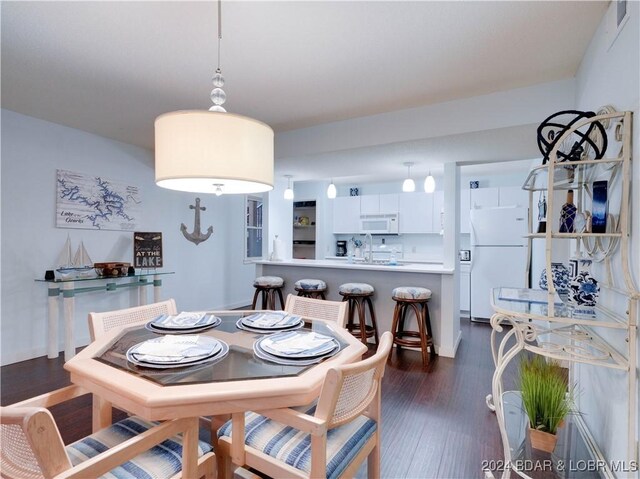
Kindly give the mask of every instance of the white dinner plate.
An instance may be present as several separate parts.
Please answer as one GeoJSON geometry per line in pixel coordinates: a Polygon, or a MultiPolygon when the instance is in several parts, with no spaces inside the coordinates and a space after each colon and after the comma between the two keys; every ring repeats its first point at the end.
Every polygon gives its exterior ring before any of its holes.
{"type": "Polygon", "coordinates": [[[203,326],[196,327],[192,328],[172,329],[157,327],[152,321],[146,324],[145,327],[146,329],[155,333],[166,334],[193,334],[207,330],[216,327],[221,324],[222,320],[220,317],[211,316],[216,319],[212,322],[203,326]]]}
{"type": "MultiPolygon", "coordinates": [[[[221,321],[221,319],[211,314],[203,313],[199,319],[194,323],[187,322],[183,324],[179,324],[171,323],[171,318],[179,318],[180,316],[189,313],[181,313],[177,315],[160,315],[149,323],[155,328],[162,330],[176,330],[195,329],[210,326],[221,321]]],[[[193,317],[199,313],[193,313],[193,317]]]]}
{"type": "Polygon", "coordinates": [[[139,344],[133,346],[127,351],[126,356],[127,360],[139,366],[153,368],[173,368],[189,366],[215,360],[225,356],[229,352],[229,347],[225,342],[209,337],[204,336],[198,338],[197,343],[194,343],[194,346],[205,345],[213,348],[211,353],[205,356],[198,356],[179,358],[175,360],[161,360],[155,361],[148,358],[141,360],[136,357],[136,349],[146,342],[159,342],[164,338],[154,338],[139,344]]]}
{"type": "Polygon", "coordinates": [[[307,359],[286,359],[271,355],[262,349],[258,341],[254,342],[254,355],[260,359],[281,365],[300,366],[305,366],[317,364],[333,356],[339,352],[339,348],[336,349],[327,354],[313,358],[307,359]]]}
{"type": "Polygon", "coordinates": [[[285,359],[309,359],[327,355],[333,352],[340,347],[339,343],[333,337],[311,331],[300,331],[290,332],[285,332],[277,333],[257,340],[261,349],[270,355],[285,359]],[[312,337],[327,340],[327,343],[309,349],[296,351],[295,350],[287,351],[281,351],[273,347],[274,342],[296,339],[302,340],[312,337]]]}
{"type": "Polygon", "coordinates": [[[237,328],[251,332],[261,334],[272,334],[275,332],[283,332],[295,330],[300,329],[304,326],[304,321],[301,319],[299,323],[292,326],[287,326],[286,328],[276,329],[268,329],[254,328],[243,324],[242,319],[239,319],[236,323],[237,328]]]}
{"type": "Polygon", "coordinates": [[[241,318],[240,321],[242,325],[254,329],[272,331],[278,331],[292,328],[303,322],[302,317],[284,312],[276,311],[265,312],[257,313],[241,318]],[[265,322],[273,322],[273,324],[265,324],[265,322]]]}

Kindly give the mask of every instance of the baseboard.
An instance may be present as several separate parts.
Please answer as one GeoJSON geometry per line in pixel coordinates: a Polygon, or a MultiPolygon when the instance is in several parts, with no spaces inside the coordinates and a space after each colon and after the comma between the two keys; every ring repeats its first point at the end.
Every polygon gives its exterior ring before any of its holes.
{"type": "MultiPolygon", "coordinates": [[[[8,354],[7,356],[2,358],[1,366],[4,366],[45,356],[49,355],[46,346],[33,348],[27,350],[23,349],[13,354],[8,354]]],[[[88,337],[76,339],[76,347],[83,347],[89,344],[91,340],[88,337]]],[[[58,344],[58,356],[64,356],[64,344],[58,344]]]]}
{"type": "Polygon", "coordinates": [[[252,300],[248,298],[248,300],[237,302],[226,304],[219,308],[215,308],[215,310],[223,311],[226,310],[230,310],[241,309],[249,306],[252,304],[252,300]]]}

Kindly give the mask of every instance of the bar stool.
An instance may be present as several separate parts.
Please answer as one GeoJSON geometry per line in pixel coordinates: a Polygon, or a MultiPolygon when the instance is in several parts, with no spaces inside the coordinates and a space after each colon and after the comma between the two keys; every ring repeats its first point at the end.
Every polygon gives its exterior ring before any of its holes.
{"type": "Polygon", "coordinates": [[[251,309],[256,309],[256,305],[259,295],[262,294],[262,309],[268,309],[275,310],[276,306],[276,292],[279,297],[281,305],[281,309],[284,310],[284,301],[281,289],[284,285],[284,281],[282,278],[275,276],[263,276],[255,278],[253,285],[256,289],[253,299],[251,309]]]}
{"type": "Polygon", "coordinates": [[[302,296],[305,297],[326,299],[325,294],[327,287],[325,281],[317,279],[302,279],[295,282],[294,288],[298,292],[298,296],[302,296]]]}
{"type": "Polygon", "coordinates": [[[415,347],[420,348],[422,353],[423,366],[429,363],[429,357],[428,352],[435,354],[428,306],[428,302],[432,294],[429,289],[418,287],[398,287],[393,290],[392,295],[392,299],[396,302],[391,331],[393,335],[393,342],[399,348],[402,346],[415,347]],[[406,330],[404,328],[406,314],[409,307],[414,311],[418,325],[418,331],[406,330]],[[412,337],[420,339],[407,339],[404,337],[412,337]]]}
{"type": "Polygon", "coordinates": [[[374,287],[365,283],[346,283],[339,286],[339,294],[344,297],[342,301],[348,301],[348,321],[346,327],[354,336],[359,337],[364,344],[367,344],[367,338],[374,337],[376,346],[379,342],[375,313],[371,299],[374,293],[374,287]],[[366,324],[366,312],[365,305],[368,305],[371,326],[366,324]],[[358,324],[354,324],[354,314],[357,310],[358,324]]]}

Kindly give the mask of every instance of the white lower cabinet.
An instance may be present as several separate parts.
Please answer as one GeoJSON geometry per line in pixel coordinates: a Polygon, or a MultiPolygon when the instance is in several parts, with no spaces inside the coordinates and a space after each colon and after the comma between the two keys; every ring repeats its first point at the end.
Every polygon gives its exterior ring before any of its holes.
{"type": "Polygon", "coordinates": [[[470,293],[471,283],[470,270],[468,265],[462,265],[460,272],[460,311],[467,315],[470,311],[471,295],[470,293]]]}

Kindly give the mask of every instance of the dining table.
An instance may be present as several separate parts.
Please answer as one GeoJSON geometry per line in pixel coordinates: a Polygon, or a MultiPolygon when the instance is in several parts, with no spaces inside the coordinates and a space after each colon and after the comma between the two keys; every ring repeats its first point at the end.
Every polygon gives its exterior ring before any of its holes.
{"type": "Polygon", "coordinates": [[[128,359],[127,352],[138,344],[162,335],[141,323],[108,333],[95,340],[66,363],[64,367],[70,374],[71,382],[94,394],[93,429],[98,430],[112,424],[112,405],[150,421],[160,421],[186,417],[223,416],[241,412],[301,406],[309,404],[319,397],[323,381],[329,369],[359,360],[366,351],[367,347],[335,322],[304,319],[304,331],[311,331],[334,338],[339,345],[335,354],[315,364],[277,364],[259,357],[254,350],[254,343],[266,335],[241,329],[237,325],[240,319],[256,312],[244,310],[240,311],[214,311],[209,313],[221,319],[218,326],[197,333],[201,336],[214,338],[227,344],[229,349],[224,357],[214,361],[165,369],[141,367],[128,359]]]}

